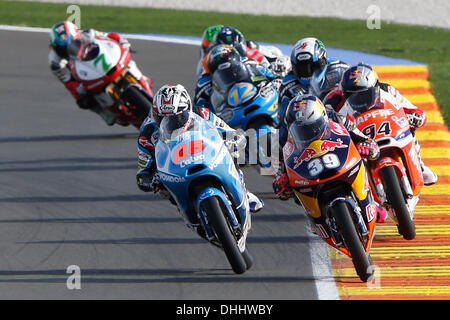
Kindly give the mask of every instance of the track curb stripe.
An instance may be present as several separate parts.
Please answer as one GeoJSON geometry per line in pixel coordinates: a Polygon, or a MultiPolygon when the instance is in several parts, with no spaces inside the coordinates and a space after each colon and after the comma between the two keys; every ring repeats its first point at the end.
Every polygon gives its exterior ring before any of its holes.
{"type": "Polygon", "coordinates": [[[330,255],[337,287],[341,299],[367,300],[372,299],[450,299],[450,133],[445,123],[428,79],[429,73],[427,66],[374,66],[382,82],[391,83],[410,101],[426,112],[428,120],[426,125],[415,132],[421,146],[421,155],[424,162],[439,175],[438,184],[424,187],[414,218],[417,236],[414,240],[407,241],[398,235],[397,227],[392,221],[377,225],[375,238],[370,252],[378,273],[371,283],[363,284],[357,276],[350,258],[330,248],[330,255]]]}

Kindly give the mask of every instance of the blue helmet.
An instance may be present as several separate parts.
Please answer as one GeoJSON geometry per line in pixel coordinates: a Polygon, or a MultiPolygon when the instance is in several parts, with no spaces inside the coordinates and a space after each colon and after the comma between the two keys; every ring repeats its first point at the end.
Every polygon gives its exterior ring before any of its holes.
{"type": "Polygon", "coordinates": [[[321,71],[317,70],[313,75],[310,82],[311,93],[317,96],[322,100],[325,96],[331,89],[339,86],[341,79],[344,73],[350,66],[344,62],[337,60],[333,60],[326,66],[326,70],[323,76],[321,76],[321,71]]]}
{"type": "Polygon", "coordinates": [[[238,30],[232,27],[228,26],[224,26],[215,34],[213,42],[215,45],[220,44],[226,44],[234,47],[238,51],[241,56],[246,57],[246,41],[242,33],[238,30]]]}
{"type": "Polygon", "coordinates": [[[50,36],[50,43],[53,48],[57,54],[63,58],[68,58],[67,47],[73,40],[79,38],[80,32],[76,25],[68,21],[64,21],[56,24],[51,28],[49,36],[50,36]]]}

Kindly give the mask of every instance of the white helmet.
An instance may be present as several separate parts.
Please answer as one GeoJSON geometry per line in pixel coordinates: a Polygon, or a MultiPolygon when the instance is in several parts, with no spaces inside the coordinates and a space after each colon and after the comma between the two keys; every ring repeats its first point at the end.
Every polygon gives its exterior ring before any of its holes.
{"type": "Polygon", "coordinates": [[[192,111],[192,103],[189,95],[185,87],[179,84],[174,85],[168,84],[160,88],[156,94],[154,99],[153,112],[162,117],[165,116],[176,115],[185,111],[192,111]]]}
{"type": "Polygon", "coordinates": [[[166,127],[167,133],[182,127],[189,120],[192,109],[192,104],[191,99],[185,87],[179,84],[174,85],[172,84],[168,84],[159,89],[154,98],[154,102],[152,110],[154,120],[158,125],[162,126],[163,119],[166,127]]]}

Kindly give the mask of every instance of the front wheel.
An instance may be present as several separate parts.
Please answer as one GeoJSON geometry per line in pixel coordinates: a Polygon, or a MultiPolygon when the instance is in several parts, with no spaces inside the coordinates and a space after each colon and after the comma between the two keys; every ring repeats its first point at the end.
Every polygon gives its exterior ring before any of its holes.
{"type": "Polygon", "coordinates": [[[415,229],[415,225],[412,219],[404,198],[394,166],[388,166],[380,169],[380,175],[384,185],[386,195],[389,202],[395,213],[397,219],[398,225],[398,230],[405,240],[411,240],[415,238],[416,233],[415,229]]]}
{"type": "Polygon", "coordinates": [[[227,258],[233,270],[237,274],[242,274],[248,269],[246,260],[247,256],[244,257],[245,252],[241,253],[237,244],[237,241],[234,236],[230,226],[225,216],[219,201],[217,197],[211,197],[204,200],[202,204],[203,209],[206,214],[208,222],[221,244],[227,258]]]}
{"type": "Polygon", "coordinates": [[[362,243],[352,219],[347,205],[345,202],[339,201],[333,206],[332,211],[333,215],[344,242],[351,255],[352,261],[355,269],[359,277],[363,282],[367,282],[373,275],[374,269],[370,255],[366,254],[362,243]]]}

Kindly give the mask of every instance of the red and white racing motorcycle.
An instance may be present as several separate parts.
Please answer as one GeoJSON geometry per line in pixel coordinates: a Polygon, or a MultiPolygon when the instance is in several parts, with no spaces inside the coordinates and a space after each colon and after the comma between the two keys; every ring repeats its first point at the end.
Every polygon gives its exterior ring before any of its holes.
{"type": "Polygon", "coordinates": [[[71,58],[69,62],[70,69],[75,78],[82,83],[88,93],[92,94],[94,98],[103,109],[104,113],[114,117],[117,123],[125,126],[131,124],[139,129],[151,109],[153,99],[152,80],[142,74],[133,60],[129,49],[113,39],[103,36],[90,36],[83,33],[79,39],[72,41],[68,48],[71,58]]]}

